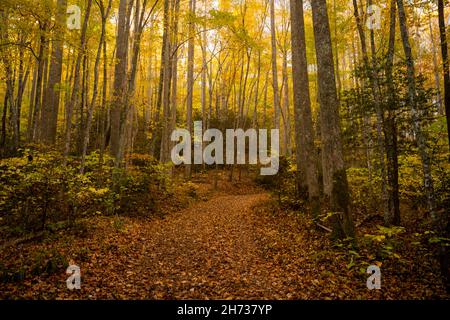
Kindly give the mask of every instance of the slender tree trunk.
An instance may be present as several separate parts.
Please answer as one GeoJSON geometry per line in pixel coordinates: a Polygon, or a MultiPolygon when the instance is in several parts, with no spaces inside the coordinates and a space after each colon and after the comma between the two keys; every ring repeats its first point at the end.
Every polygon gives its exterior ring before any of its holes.
{"type": "MultiPolygon", "coordinates": [[[[449,66],[448,47],[446,31],[447,31],[444,14],[444,0],[438,0],[438,15],[441,45],[441,49],[443,65],[444,87],[444,100],[447,128],[449,148],[450,148],[450,75],[449,66]]],[[[441,272],[444,278],[446,288],[447,292],[450,292],[450,255],[449,248],[441,246],[439,253],[439,257],[441,268],[441,272]]],[[[441,235],[447,238],[450,236],[450,224],[447,212],[440,223],[436,220],[438,231],[441,235]]]]}
{"type": "Polygon", "coordinates": [[[31,132],[30,141],[34,141],[38,135],[38,128],[39,114],[41,109],[43,78],[45,59],[46,46],[48,46],[48,43],[45,34],[48,28],[47,23],[48,22],[44,22],[40,29],[41,33],[40,40],[40,46],[38,58],[38,69],[37,73],[36,86],[34,100],[34,106],[31,126],[32,124],[31,132]]]}
{"type": "Polygon", "coordinates": [[[101,131],[100,148],[100,163],[103,163],[104,152],[107,144],[106,137],[106,133],[110,128],[110,112],[109,103],[106,109],[107,102],[108,74],[107,48],[107,43],[104,38],[103,45],[103,74],[102,97],[102,103],[101,107],[103,119],[101,131]]]}
{"type": "MultiPolygon", "coordinates": [[[[207,110],[207,74],[208,70],[207,55],[207,44],[208,44],[206,36],[207,36],[206,31],[206,26],[204,26],[202,32],[201,40],[202,60],[201,83],[201,96],[202,116],[202,120],[203,128],[206,128],[207,110]]],[[[203,14],[206,14],[206,2],[207,1],[203,0],[203,14]]]]}
{"type": "Polygon", "coordinates": [[[339,46],[338,35],[337,14],[337,8],[336,1],[338,0],[333,0],[333,14],[334,36],[334,41],[335,45],[334,50],[335,60],[336,76],[337,86],[338,98],[340,98],[342,89],[341,76],[340,66],[339,59],[339,46]]]}
{"type": "Polygon", "coordinates": [[[396,119],[394,107],[396,103],[395,92],[395,88],[393,78],[393,66],[395,45],[396,29],[396,0],[391,0],[390,17],[390,26],[389,47],[387,55],[386,76],[389,94],[388,95],[388,111],[385,128],[385,140],[387,160],[388,191],[389,193],[389,210],[388,215],[384,217],[385,225],[400,225],[399,189],[399,180],[398,170],[399,166],[398,159],[398,145],[397,136],[396,119]]]}
{"type": "Polygon", "coordinates": [[[164,59],[163,96],[162,98],[163,116],[161,120],[162,124],[161,139],[160,156],[160,160],[163,164],[170,160],[169,156],[169,152],[170,128],[169,130],[170,122],[170,103],[171,91],[172,69],[172,48],[173,46],[171,36],[171,32],[172,28],[171,19],[172,6],[170,1],[167,1],[167,4],[165,1],[164,18],[164,32],[167,32],[168,38],[166,45],[164,59]],[[166,8],[166,4],[167,6],[167,11],[166,8]]]}
{"type": "Polygon", "coordinates": [[[15,104],[16,104],[17,115],[16,124],[17,131],[18,135],[17,138],[17,142],[20,143],[21,120],[21,114],[23,97],[28,80],[30,72],[30,67],[28,66],[25,72],[23,69],[24,68],[23,64],[24,64],[23,58],[24,60],[24,50],[22,47],[20,50],[20,59],[19,74],[19,78],[18,91],[15,104]]]}
{"type": "Polygon", "coordinates": [[[270,18],[271,40],[272,62],[272,82],[273,90],[274,112],[274,128],[279,130],[280,126],[280,101],[279,94],[278,77],[277,54],[276,34],[275,19],[275,0],[270,0],[270,18]]]}
{"type": "Polygon", "coordinates": [[[253,128],[259,128],[258,119],[258,113],[259,93],[261,79],[261,52],[259,49],[258,51],[257,70],[256,87],[255,91],[254,104],[253,119],[252,124],[253,128]]]}
{"type": "Polygon", "coordinates": [[[443,114],[443,104],[440,85],[440,77],[438,61],[438,56],[436,43],[435,39],[434,32],[432,25],[432,19],[430,14],[429,19],[429,25],[430,37],[432,48],[433,64],[433,68],[435,84],[436,94],[436,98],[438,106],[437,111],[441,114],[443,114]]]}
{"type": "Polygon", "coordinates": [[[8,105],[8,92],[6,92],[4,98],[3,108],[2,115],[2,124],[0,141],[0,145],[2,149],[3,152],[6,146],[6,124],[8,105]]]}
{"type": "Polygon", "coordinates": [[[290,120],[289,92],[289,84],[288,67],[287,46],[285,53],[284,51],[283,60],[283,111],[285,119],[284,124],[284,141],[286,153],[287,156],[290,157],[292,152],[291,147],[291,143],[290,139],[291,135],[290,120]]]}
{"type": "MultiPolygon", "coordinates": [[[[17,105],[14,100],[15,82],[15,69],[12,64],[11,57],[11,52],[4,47],[0,49],[0,57],[4,64],[5,68],[6,87],[4,108],[2,122],[2,139],[1,143],[4,148],[6,145],[6,120],[8,103],[10,107],[10,121],[13,133],[12,136],[12,150],[14,151],[18,148],[20,136],[18,125],[18,120],[17,105]]],[[[0,14],[0,39],[3,43],[9,41],[9,28],[8,13],[3,10],[0,14]]],[[[23,53],[20,58],[19,73],[19,91],[20,89],[20,84],[23,73],[23,53]]]]}
{"type": "MultiPolygon", "coordinates": [[[[170,110],[171,108],[170,123],[170,131],[171,131],[176,129],[177,117],[178,95],[178,42],[179,21],[180,7],[180,0],[175,0],[174,8],[173,27],[173,49],[171,54],[172,60],[172,82],[171,103],[170,110]]],[[[170,143],[170,146],[173,147],[174,143],[170,143]]]]}
{"type": "MultiPolygon", "coordinates": [[[[189,27],[188,58],[187,84],[187,113],[186,120],[188,129],[192,136],[193,130],[193,120],[192,116],[193,100],[194,78],[194,72],[195,46],[194,39],[195,25],[191,20],[189,23],[189,27]]],[[[196,7],[196,0],[189,0],[189,9],[190,15],[195,15],[196,7]]],[[[190,179],[192,174],[192,166],[188,164],[185,168],[186,173],[185,174],[187,179],[190,179]]]]}

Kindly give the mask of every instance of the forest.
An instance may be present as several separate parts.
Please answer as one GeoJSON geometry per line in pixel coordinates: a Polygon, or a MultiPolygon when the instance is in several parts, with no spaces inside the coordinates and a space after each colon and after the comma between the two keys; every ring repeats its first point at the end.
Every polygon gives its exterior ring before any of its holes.
{"type": "Polygon", "coordinates": [[[104,300],[242,299],[301,300],[320,299],[347,300],[450,299],[450,71],[448,45],[450,26],[450,4],[442,0],[0,0],[0,300],[104,300]],[[268,165],[277,170],[264,176],[268,165]]]}

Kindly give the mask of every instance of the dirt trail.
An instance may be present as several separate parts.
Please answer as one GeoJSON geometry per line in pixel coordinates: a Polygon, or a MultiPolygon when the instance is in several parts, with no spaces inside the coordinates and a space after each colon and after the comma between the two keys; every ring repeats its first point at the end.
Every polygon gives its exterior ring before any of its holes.
{"type": "Polygon", "coordinates": [[[270,270],[266,268],[262,254],[259,249],[255,240],[256,232],[253,221],[252,207],[268,198],[267,194],[237,196],[231,195],[217,197],[172,215],[151,225],[149,229],[151,236],[147,245],[147,258],[143,266],[149,271],[149,277],[155,280],[151,295],[156,298],[228,298],[262,298],[271,295],[270,270]]]}
{"type": "MultiPolygon", "coordinates": [[[[89,298],[156,299],[275,299],[308,298],[311,293],[307,289],[311,276],[305,274],[312,270],[300,264],[308,260],[309,251],[305,251],[293,253],[284,249],[291,239],[280,239],[278,226],[256,213],[253,208],[266,202],[271,197],[266,193],[237,195],[233,194],[214,194],[210,200],[197,203],[188,208],[155,220],[130,226],[126,234],[129,244],[118,249],[121,256],[116,263],[108,265],[109,281],[102,281],[101,289],[89,298]],[[118,262],[124,260],[123,251],[127,253],[126,264],[118,262]]],[[[102,256],[100,261],[112,261],[106,256],[102,256]]],[[[86,285],[95,288],[100,284],[94,283],[86,285]]]]}

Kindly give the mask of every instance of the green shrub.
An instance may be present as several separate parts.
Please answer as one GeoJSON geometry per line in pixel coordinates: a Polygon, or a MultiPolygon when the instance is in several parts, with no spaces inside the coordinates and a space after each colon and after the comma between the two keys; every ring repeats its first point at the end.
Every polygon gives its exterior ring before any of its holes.
{"type": "Polygon", "coordinates": [[[0,160],[0,233],[10,236],[20,236],[27,233],[46,230],[55,231],[65,227],[74,226],[76,219],[103,214],[147,214],[157,211],[157,201],[170,193],[170,179],[167,168],[149,157],[133,155],[128,161],[132,164],[127,170],[114,168],[112,159],[105,155],[103,162],[97,152],[91,154],[86,157],[86,164],[84,174],[80,174],[79,163],[71,158],[65,166],[62,154],[54,152],[34,153],[33,160],[29,159],[27,153],[22,157],[0,160]]]}

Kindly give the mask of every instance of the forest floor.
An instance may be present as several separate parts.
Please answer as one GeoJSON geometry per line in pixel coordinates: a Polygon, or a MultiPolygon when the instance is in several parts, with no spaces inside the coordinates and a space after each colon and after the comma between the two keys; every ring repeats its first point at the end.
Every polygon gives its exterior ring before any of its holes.
{"type": "MultiPolygon", "coordinates": [[[[21,282],[0,283],[0,299],[7,299],[358,299],[397,299],[448,298],[443,290],[434,264],[420,262],[420,275],[414,276],[415,266],[402,266],[396,271],[391,265],[382,275],[382,290],[368,290],[366,286],[367,275],[348,264],[348,260],[334,251],[326,233],[313,227],[305,215],[280,212],[268,193],[250,184],[237,184],[214,192],[206,191],[200,199],[185,209],[154,218],[119,217],[100,217],[90,221],[85,233],[46,239],[37,243],[25,243],[5,248],[0,253],[0,260],[11,266],[25,265],[27,269],[40,258],[43,262],[64,260],[81,268],[82,282],[81,290],[69,291],[66,286],[68,276],[63,268],[56,268],[57,272],[25,275],[21,282]]],[[[203,184],[204,191],[209,188],[203,184]]]]}

